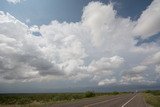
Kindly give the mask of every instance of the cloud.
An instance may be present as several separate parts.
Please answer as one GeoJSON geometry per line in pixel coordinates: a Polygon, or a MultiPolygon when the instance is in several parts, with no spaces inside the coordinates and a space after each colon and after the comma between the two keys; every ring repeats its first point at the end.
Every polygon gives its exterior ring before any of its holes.
{"type": "Polygon", "coordinates": [[[132,69],[133,72],[140,73],[146,70],[147,68],[147,66],[140,66],[142,65],[134,67],[132,69]]]}
{"type": "Polygon", "coordinates": [[[25,1],[23,0],[6,0],[7,2],[15,4],[22,2],[20,1],[25,1]]]}
{"type": "Polygon", "coordinates": [[[155,70],[158,75],[158,79],[160,76],[160,65],[156,65],[156,66],[155,70]]]}
{"type": "Polygon", "coordinates": [[[154,54],[152,58],[153,63],[160,64],[160,52],[158,52],[154,54]]]}
{"type": "Polygon", "coordinates": [[[133,67],[126,72],[124,72],[124,75],[131,75],[136,76],[137,75],[144,74],[146,72],[147,68],[147,66],[139,65],[134,67],[133,67]]]}
{"type": "Polygon", "coordinates": [[[160,64],[160,51],[157,51],[148,56],[144,59],[143,64],[146,65],[156,64],[160,64]]]}
{"type": "Polygon", "coordinates": [[[103,36],[101,36],[103,33],[103,29],[105,29],[105,28],[103,28],[106,24],[106,29],[107,29],[108,25],[114,21],[116,13],[113,9],[113,6],[111,5],[105,5],[99,2],[90,2],[92,3],[88,3],[90,4],[84,8],[83,17],[82,15],[83,23],[91,29],[91,32],[93,36],[93,41],[95,45],[102,45],[99,43],[103,42],[102,39],[103,41],[103,36]]]}
{"type": "Polygon", "coordinates": [[[151,54],[157,52],[159,50],[159,46],[158,43],[147,43],[149,44],[145,43],[140,46],[134,47],[133,47],[131,51],[135,53],[144,53],[149,54],[150,53],[151,54]]]}
{"type": "Polygon", "coordinates": [[[0,43],[0,52],[1,60],[0,58],[1,64],[1,70],[0,70],[3,75],[0,77],[8,81],[14,80],[21,81],[23,78],[25,82],[26,81],[41,79],[46,78],[50,78],[50,79],[59,77],[64,76],[70,76],[82,75],[79,79],[86,75],[82,70],[83,70],[84,58],[87,57],[87,53],[85,53],[85,51],[84,47],[80,38],[77,38],[77,33],[81,36],[81,32],[83,28],[81,30],[79,24],[75,24],[61,23],[54,21],[49,25],[44,25],[40,27],[36,26],[29,27],[16,19],[8,13],[1,12],[0,16],[2,20],[1,19],[0,26],[4,29],[0,29],[0,34],[1,38],[0,43]],[[34,32],[38,32],[42,35],[40,36],[36,36],[32,33],[34,32]],[[77,29],[77,31],[73,31],[73,29],[77,29]],[[83,72],[81,73],[78,72],[83,72]]]}
{"type": "Polygon", "coordinates": [[[142,84],[155,83],[156,81],[153,75],[155,75],[159,70],[159,47],[156,43],[148,44],[146,43],[142,45],[138,46],[135,45],[137,41],[135,39],[136,36],[139,35],[134,32],[138,27],[143,14],[151,8],[155,1],[142,13],[142,15],[138,21],[133,21],[129,18],[125,18],[118,16],[113,4],[105,4],[98,2],[91,2],[85,7],[83,11],[82,20],[74,23],[60,22],[53,20],[50,24],[38,26],[36,25],[30,27],[23,23],[18,20],[8,13],[0,12],[0,78],[1,82],[8,82],[12,83],[21,82],[31,82],[48,80],[50,81],[54,80],[55,82],[66,81],[70,83],[74,82],[85,81],[85,84],[92,83],[96,85],[103,85],[122,84],[123,82],[127,84],[142,84]],[[148,74],[151,72],[152,75],[148,74]]]}
{"type": "Polygon", "coordinates": [[[135,84],[133,85],[142,84],[140,85],[144,84],[148,85],[146,84],[152,84],[156,83],[155,77],[153,80],[153,78],[151,79],[147,76],[150,76],[146,73],[148,73],[147,70],[147,66],[142,65],[138,65],[138,66],[133,67],[130,69],[124,72],[123,71],[122,77],[120,81],[120,84],[135,84]]]}
{"type": "Polygon", "coordinates": [[[93,45],[97,47],[104,46],[104,45],[107,47],[102,47],[110,50],[116,50],[121,49],[125,47],[124,44],[130,42],[129,44],[132,44],[132,39],[131,41],[132,35],[132,30],[135,24],[135,23],[128,18],[123,18],[117,15],[117,11],[113,9],[113,4],[110,4],[106,5],[102,3],[98,2],[91,2],[84,8],[82,18],[83,25],[88,27],[89,28],[92,35],[91,36],[93,45]],[[113,43],[117,43],[116,45],[113,43]],[[112,48],[112,49],[109,48],[113,47],[112,48]],[[107,46],[106,44],[107,42],[107,46]]]}
{"type": "Polygon", "coordinates": [[[152,0],[154,1],[150,4],[146,10],[144,10],[137,22],[137,24],[134,30],[134,33],[135,31],[136,35],[139,35],[143,37],[143,38],[147,38],[147,37],[151,36],[160,32],[160,11],[159,13],[160,7],[160,1],[158,0],[152,0]]]}
{"type": "Polygon", "coordinates": [[[114,56],[109,58],[105,57],[103,57],[100,59],[96,61],[94,59],[87,68],[89,69],[87,69],[88,73],[92,76],[92,81],[96,81],[101,82],[97,84],[103,84],[103,83],[107,85],[108,84],[110,84],[105,82],[109,82],[108,78],[114,77],[114,74],[118,73],[114,71],[118,69],[123,65],[124,61],[125,60],[121,57],[117,56],[114,56]]]}
{"type": "Polygon", "coordinates": [[[150,56],[146,59],[143,61],[146,61],[146,65],[153,65],[156,77],[155,75],[155,77],[158,81],[160,77],[160,52],[159,51],[155,53],[150,56]]]}
{"type": "Polygon", "coordinates": [[[110,58],[103,57],[99,60],[95,61],[94,59],[89,66],[89,71],[94,72],[100,72],[101,73],[103,71],[108,71],[113,70],[119,67],[120,67],[120,64],[121,66],[124,62],[124,59],[118,56],[114,56],[110,58]]]}
{"type": "Polygon", "coordinates": [[[137,76],[133,76],[125,75],[127,76],[123,76],[121,80],[121,84],[126,84],[135,85],[139,84],[137,85],[145,85],[143,84],[148,85],[154,84],[157,82],[153,80],[149,80],[142,76],[138,75],[137,76]]]}
{"type": "Polygon", "coordinates": [[[28,24],[29,23],[31,23],[31,20],[27,18],[25,22],[28,24]]]}
{"type": "Polygon", "coordinates": [[[43,46],[47,45],[42,37],[37,37],[33,35],[32,34],[28,26],[27,26],[23,23],[22,23],[9,14],[6,14],[2,12],[1,13],[0,17],[4,20],[1,20],[0,25],[2,29],[0,29],[1,40],[0,41],[0,64],[1,68],[0,70],[3,75],[1,75],[1,78],[8,80],[20,80],[29,81],[38,78],[40,79],[42,76],[51,75],[63,75],[63,71],[58,67],[58,65],[51,61],[47,59],[46,54],[44,51],[45,46],[44,48],[43,46]]]}
{"type": "Polygon", "coordinates": [[[100,86],[108,85],[112,85],[116,83],[117,83],[116,79],[106,79],[101,81],[97,84],[100,86]]]}

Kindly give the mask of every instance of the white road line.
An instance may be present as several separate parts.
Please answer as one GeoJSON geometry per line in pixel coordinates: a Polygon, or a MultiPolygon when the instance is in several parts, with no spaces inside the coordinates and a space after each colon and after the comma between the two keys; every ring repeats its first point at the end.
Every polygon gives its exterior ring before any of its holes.
{"type": "Polygon", "coordinates": [[[99,104],[103,103],[114,100],[119,99],[124,97],[117,97],[119,98],[115,98],[103,101],[91,104],[89,104],[83,107],[89,107],[99,104]]]}
{"type": "Polygon", "coordinates": [[[124,107],[135,98],[137,94],[134,96],[124,104],[120,107],[124,107]]]}

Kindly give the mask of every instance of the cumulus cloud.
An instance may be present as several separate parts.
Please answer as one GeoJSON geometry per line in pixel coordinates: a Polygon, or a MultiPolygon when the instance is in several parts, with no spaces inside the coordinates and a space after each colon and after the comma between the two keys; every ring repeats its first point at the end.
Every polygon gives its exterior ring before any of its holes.
{"type": "Polygon", "coordinates": [[[155,68],[152,70],[156,72],[154,72],[158,81],[160,77],[160,53],[158,50],[157,52],[149,56],[145,59],[143,63],[149,66],[153,65],[151,66],[155,68]]]}
{"type": "Polygon", "coordinates": [[[46,78],[53,78],[63,76],[73,76],[80,75],[79,79],[83,78],[86,74],[83,70],[85,70],[84,63],[84,58],[87,57],[87,54],[81,40],[84,29],[84,33],[87,34],[83,27],[81,27],[79,23],[75,24],[61,23],[54,21],[49,25],[44,25],[40,27],[36,26],[29,27],[16,19],[8,13],[1,12],[0,16],[2,20],[1,19],[0,25],[2,29],[0,29],[0,34],[1,38],[0,43],[1,68],[0,72],[4,74],[0,77],[6,80],[20,80],[24,79],[26,81],[34,80],[37,78],[41,79],[46,78]],[[41,34],[41,36],[37,36],[32,33],[37,32],[41,34]],[[75,28],[77,30],[75,33],[75,28]]]}
{"type": "Polygon", "coordinates": [[[160,7],[160,1],[158,0],[153,0],[153,2],[148,7],[146,10],[144,10],[137,22],[137,24],[134,30],[134,32],[138,35],[142,36],[144,38],[151,36],[158,33],[159,31],[160,33],[160,11],[159,13],[160,7]]]}
{"type": "MultiPolygon", "coordinates": [[[[150,76],[149,80],[146,74],[149,70],[153,70],[150,66],[154,66],[156,64],[153,74],[159,72],[159,63],[160,56],[158,51],[159,47],[156,43],[152,44],[145,44],[140,46],[136,46],[135,36],[139,35],[139,33],[135,34],[135,32],[138,27],[143,25],[140,20],[145,16],[144,14],[150,14],[148,11],[153,8],[154,2],[159,2],[155,0],[142,14],[139,20],[137,21],[133,21],[129,18],[125,18],[118,16],[113,4],[105,4],[98,2],[91,2],[84,8],[81,22],[72,23],[53,21],[49,24],[40,26],[35,25],[30,27],[21,22],[8,13],[0,12],[0,78],[1,82],[20,82],[51,80],[56,80],[77,81],[86,80],[86,85],[89,81],[94,83],[96,80],[96,85],[103,85],[120,84],[124,83],[129,84],[142,84],[155,83],[155,78],[150,76]],[[145,64],[143,62],[145,58],[152,59],[151,61],[152,63],[145,64]]],[[[151,32],[145,34],[151,35],[151,32]]],[[[149,31],[149,26],[146,31],[149,31]]],[[[159,31],[155,30],[154,33],[159,31]]]]}
{"type": "Polygon", "coordinates": [[[160,52],[158,51],[155,52],[148,56],[144,59],[143,64],[146,65],[156,64],[160,64],[160,52]]]}
{"type": "Polygon", "coordinates": [[[153,63],[160,64],[160,52],[158,52],[154,54],[152,58],[153,63]]]}
{"type": "Polygon", "coordinates": [[[139,84],[152,83],[152,81],[147,80],[145,77],[146,72],[147,68],[147,66],[139,65],[134,67],[133,67],[130,69],[124,72],[123,72],[121,80],[122,85],[123,84],[139,84]]]}
{"type": "Polygon", "coordinates": [[[0,34],[1,38],[0,43],[0,52],[1,60],[0,58],[1,66],[1,70],[0,70],[3,75],[1,75],[1,78],[3,78],[7,80],[19,80],[23,79],[26,80],[30,80],[37,77],[38,79],[39,75],[61,75],[63,74],[58,65],[53,62],[48,60],[44,51],[43,50],[42,46],[47,44],[45,42],[43,38],[41,37],[36,37],[30,33],[29,27],[22,23],[9,14],[8,13],[6,14],[2,12],[1,13],[0,17],[1,16],[3,20],[1,20],[0,25],[2,29],[0,29],[0,34]]]}
{"type": "Polygon", "coordinates": [[[92,61],[88,67],[88,69],[87,69],[90,74],[91,76],[92,74],[93,79],[92,77],[92,81],[96,81],[100,82],[99,81],[101,82],[97,84],[107,84],[105,85],[109,84],[108,85],[112,83],[112,79],[109,79],[107,78],[114,77],[114,74],[118,73],[115,70],[120,68],[123,64],[124,63],[124,59],[122,57],[116,56],[114,56],[109,58],[107,57],[103,57],[100,59],[95,61],[95,60],[92,61]],[[108,82],[111,80],[111,83],[108,82]]]}
{"type": "Polygon", "coordinates": [[[112,85],[116,83],[117,83],[116,79],[106,79],[101,81],[97,84],[100,86],[108,85],[112,85]]]}
{"type": "Polygon", "coordinates": [[[147,66],[135,66],[137,67],[133,67],[132,70],[133,72],[140,73],[146,70],[147,68],[147,66]]]}
{"type": "Polygon", "coordinates": [[[145,85],[143,84],[148,85],[153,84],[157,82],[153,80],[149,80],[143,76],[137,75],[138,76],[133,76],[125,75],[127,76],[123,76],[121,80],[121,84],[125,84],[138,85],[136,84],[145,85]]]}
{"type": "Polygon", "coordinates": [[[102,3],[98,2],[90,2],[89,5],[84,8],[83,13],[82,19],[83,25],[88,27],[90,30],[92,38],[92,42],[94,45],[95,46],[106,46],[102,48],[105,48],[109,50],[116,50],[121,49],[125,47],[124,45],[125,43],[132,44],[132,30],[135,24],[136,23],[132,22],[129,18],[122,18],[118,16],[117,15],[117,11],[113,9],[113,4],[106,5],[102,3]],[[107,42],[107,46],[106,44],[107,42]],[[115,44],[116,43],[118,44],[115,44]],[[111,48],[113,49],[110,49],[111,48]]]}
{"type": "Polygon", "coordinates": [[[103,57],[99,60],[97,61],[93,60],[89,66],[89,71],[96,72],[100,72],[101,73],[103,71],[109,71],[117,68],[121,65],[123,64],[124,60],[124,59],[118,56],[114,56],[110,58],[103,57]]]}

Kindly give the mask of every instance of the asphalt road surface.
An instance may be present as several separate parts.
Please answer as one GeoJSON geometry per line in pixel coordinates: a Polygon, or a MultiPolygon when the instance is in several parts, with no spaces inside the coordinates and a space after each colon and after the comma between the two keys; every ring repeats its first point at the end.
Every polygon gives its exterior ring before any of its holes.
{"type": "Polygon", "coordinates": [[[104,96],[95,98],[85,99],[80,100],[76,102],[73,102],[61,104],[57,104],[50,106],[53,107],[148,107],[141,94],[137,93],[139,94],[125,94],[121,95],[109,96],[104,96]]]}

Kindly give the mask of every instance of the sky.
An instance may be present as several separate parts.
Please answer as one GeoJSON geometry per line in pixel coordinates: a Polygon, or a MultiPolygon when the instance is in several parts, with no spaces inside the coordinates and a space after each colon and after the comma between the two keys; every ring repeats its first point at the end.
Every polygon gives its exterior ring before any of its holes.
{"type": "Polygon", "coordinates": [[[35,92],[39,90],[38,92],[47,92],[56,89],[64,89],[73,88],[78,89],[86,87],[113,87],[117,86],[122,87],[126,86],[130,87],[143,86],[154,87],[160,85],[160,4],[160,0],[43,0],[0,0],[0,93],[7,92],[35,92]]]}

